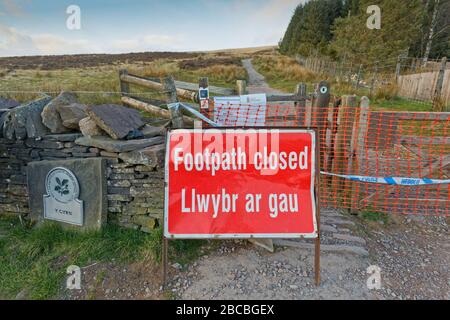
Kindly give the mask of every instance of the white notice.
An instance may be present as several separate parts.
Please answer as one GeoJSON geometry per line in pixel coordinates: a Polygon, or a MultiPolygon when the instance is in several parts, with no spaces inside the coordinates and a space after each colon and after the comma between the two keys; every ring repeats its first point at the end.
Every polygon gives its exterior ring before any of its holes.
{"type": "Polygon", "coordinates": [[[232,127],[237,126],[264,126],[265,123],[267,103],[266,94],[252,94],[248,95],[223,97],[214,97],[214,121],[221,126],[228,126],[232,127]]]}

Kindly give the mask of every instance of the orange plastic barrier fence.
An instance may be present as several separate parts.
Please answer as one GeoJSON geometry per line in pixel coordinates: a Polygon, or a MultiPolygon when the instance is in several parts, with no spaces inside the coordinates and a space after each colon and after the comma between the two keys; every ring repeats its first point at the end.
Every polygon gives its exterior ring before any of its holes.
{"type": "Polygon", "coordinates": [[[450,216],[450,140],[449,131],[450,113],[398,112],[370,111],[368,99],[357,102],[355,97],[332,98],[332,102],[326,107],[318,107],[309,101],[302,103],[282,103],[259,106],[242,104],[224,105],[216,105],[208,111],[208,117],[219,125],[227,127],[297,127],[316,128],[320,138],[321,205],[327,207],[347,208],[356,211],[427,215],[450,216]]]}

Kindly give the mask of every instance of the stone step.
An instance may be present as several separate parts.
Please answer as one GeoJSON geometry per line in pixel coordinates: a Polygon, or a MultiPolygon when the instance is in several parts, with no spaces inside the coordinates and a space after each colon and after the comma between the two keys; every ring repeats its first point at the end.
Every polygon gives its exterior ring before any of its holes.
{"type": "Polygon", "coordinates": [[[334,227],[329,225],[321,225],[320,227],[320,231],[322,232],[326,232],[335,233],[339,231],[334,227]]]}
{"type": "Polygon", "coordinates": [[[334,217],[322,216],[321,219],[321,223],[331,224],[340,225],[354,225],[356,224],[352,221],[348,220],[344,218],[334,217]]]}
{"type": "Polygon", "coordinates": [[[342,215],[341,213],[334,210],[326,210],[322,209],[320,210],[320,214],[321,216],[336,217],[343,217],[343,213],[342,215]]]}
{"type": "MultiPolygon", "coordinates": [[[[336,244],[331,245],[329,244],[321,244],[320,248],[322,252],[334,252],[347,253],[359,255],[363,256],[367,256],[369,255],[368,251],[364,248],[359,246],[348,245],[336,244]]],[[[291,247],[303,249],[314,249],[316,244],[307,242],[303,240],[294,240],[274,239],[274,245],[279,246],[291,247]]]]}

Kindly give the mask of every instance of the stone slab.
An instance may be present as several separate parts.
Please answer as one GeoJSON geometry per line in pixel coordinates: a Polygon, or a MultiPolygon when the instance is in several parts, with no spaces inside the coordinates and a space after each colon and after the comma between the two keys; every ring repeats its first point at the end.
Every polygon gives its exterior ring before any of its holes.
{"type": "Polygon", "coordinates": [[[58,111],[58,108],[72,104],[78,102],[77,97],[74,93],[70,92],[61,92],[58,96],[47,104],[44,108],[41,114],[42,119],[42,123],[53,133],[64,133],[72,130],[63,125],[63,121],[58,111]]]}
{"type": "Polygon", "coordinates": [[[144,148],[163,143],[165,138],[160,136],[146,139],[129,140],[125,141],[119,140],[115,140],[111,138],[102,136],[94,137],[83,136],[79,138],[75,141],[76,144],[85,146],[94,147],[105,150],[109,152],[126,152],[144,148]]]}
{"type": "Polygon", "coordinates": [[[76,103],[68,105],[60,105],[56,107],[61,119],[63,126],[70,129],[79,129],[79,121],[87,117],[87,113],[86,112],[87,106],[82,104],[76,103]]]}
{"type": "Polygon", "coordinates": [[[91,117],[87,117],[82,119],[79,121],[79,128],[81,132],[83,135],[88,137],[99,136],[103,135],[103,131],[91,117]]]}
{"type": "Polygon", "coordinates": [[[96,106],[88,106],[87,111],[88,115],[95,121],[98,126],[106,132],[114,139],[123,139],[132,131],[140,129],[145,124],[142,120],[141,114],[137,110],[118,105],[100,105],[96,106]]]}
{"type": "MultiPolygon", "coordinates": [[[[145,165],[150,167],[154,167],[158,166],[160,167],[164,167],[165,151],[165,144],[160,144],[137,150],[123,153],[119,153],[119,158],[128,163],[139,165],[145,165]]],[[[160,140],[163,141],[163,139],[160,140]]]]}
{"type": "MultiPolygon", "coordinates": [[[[345,253],[349,253],[368,257],[369,255],[368,251],[364,247],[348,245],[332,244],[330,245],[326,244],[321,244],[320,249],[321,251],[326,252],[345,253]]],[[[274,239],[274,245],[278,246],[291,247],[303,249],[309,249],[313,250],[316,244],[307,242],[303,240],[292,240],[278,239],[274,239]]]]}
{"type": "Polygon", "coordinates": [[[166,132],[166,129],[163,127],[158,127],[147,125],[145,125],[141,130],[142,133],[145,138],[149,138],[157,136],[165,136],[166,132]]]}
{"type": "Polygon", "coordinates": [[[83,135],[80,133],[67,133],[65,134],[55,134],[47,135],[42,138],[45,140],[57,141],[64,142],[73,142],[77,139],[83,135]]]}
{"type": "Polygon", "coordinates": [[[32,162],[28,164],[27,177],[29,196],[30,216],[33,221],[44,221],[44,207],[43,196],[47,194],[45,182],[47,174],[54,168],[61,167],[68,169],[73,173],[78,181],[79,187],[79,199],[83,201],[84,213],[84,217],[83,226],[80,227],[66,223],[59,222],[62,226],[83,230],[97,230],[106,223],[107,215],[107,192],[105,160],[101,158],[93,158],[89,159],[82,159],[32,162]]]}

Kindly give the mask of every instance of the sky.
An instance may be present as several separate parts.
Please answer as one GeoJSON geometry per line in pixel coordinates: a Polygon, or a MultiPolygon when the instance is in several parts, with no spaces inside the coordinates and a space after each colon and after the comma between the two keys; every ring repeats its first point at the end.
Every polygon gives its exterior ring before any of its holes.
{"type": "Polygon", "coordinates": [[[89,53],[119,53],[153,51],[198,51],[276,45],[282,37],[296,6],[305,0],[125,0],[0,0],[0,56],[47,55],[89,53]],[[66,12],[70,4],[80,7],[80,30],[70,30],[65,23],[72,16],[66,12]]]}

